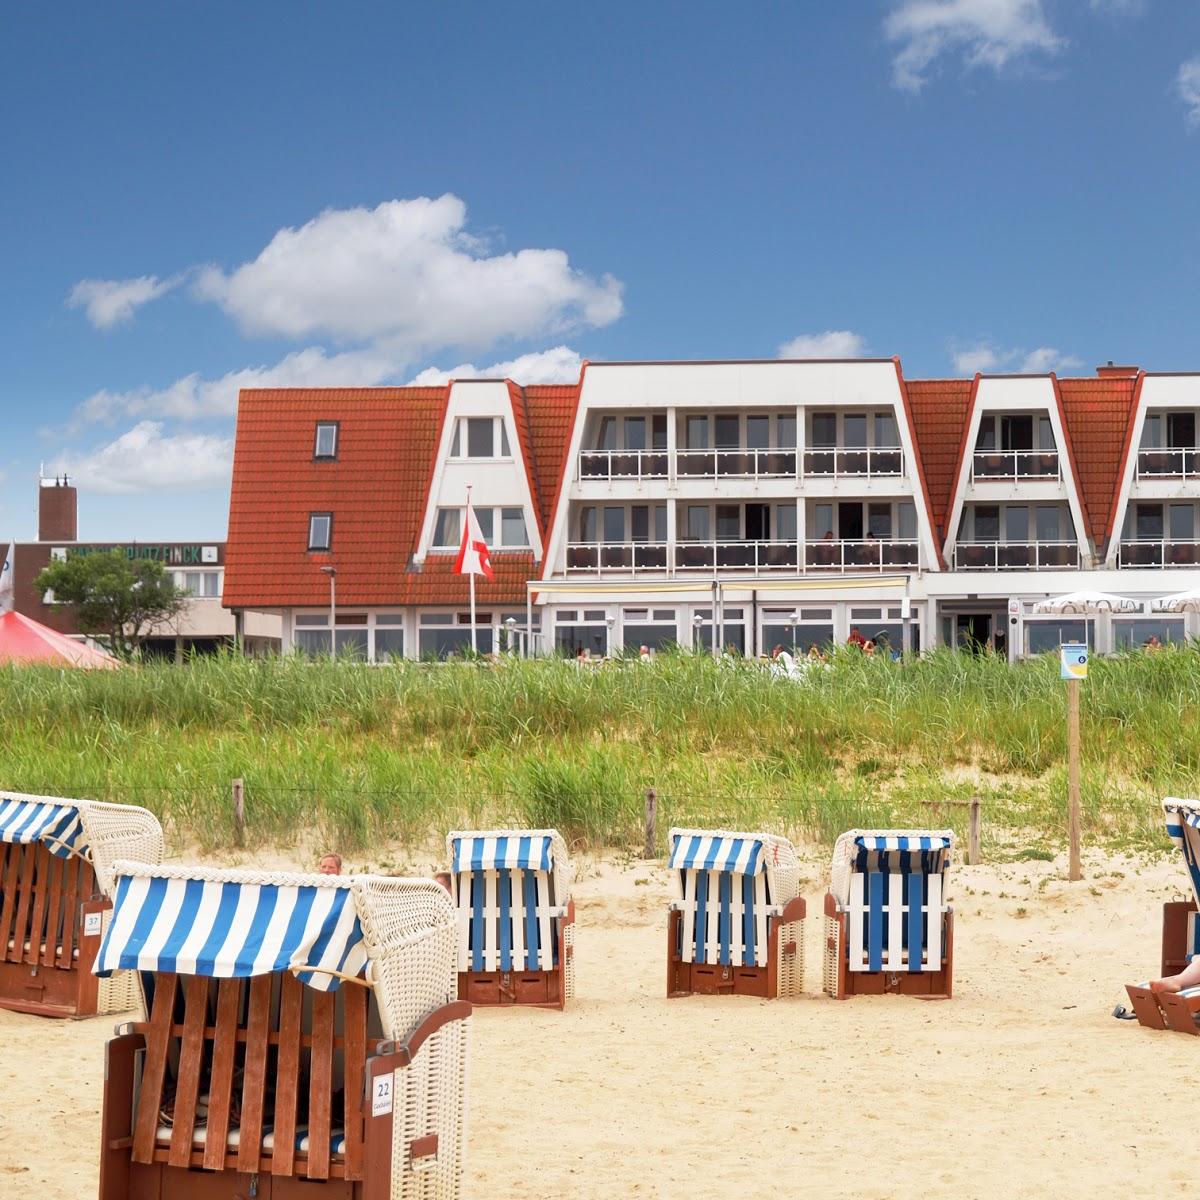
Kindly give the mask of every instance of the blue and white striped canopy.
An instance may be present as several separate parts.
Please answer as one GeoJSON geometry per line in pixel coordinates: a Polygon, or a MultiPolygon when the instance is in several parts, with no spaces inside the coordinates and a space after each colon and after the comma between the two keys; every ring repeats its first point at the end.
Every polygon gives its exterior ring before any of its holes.
{"type": "Polygon", "coordinates": [[[1184,825],[1194,828],[1200,828],[1200,811],[1181,805],[1177,807],[1165,806],[1165,813],[1167,832],[1172,841],[1181,847],[1184,843],[1184,825]]]}
{"type": "Polygon", "coordinates": [[[1185,801],[1168,798],[1163,803],[1167,832],[1172,841],[1182,852],[1190,877],[1195,895],[1200,903],[1200,863],[1197,856],[1197,837],[1194,833],[1190,839],[1186,834],[1186,828],[1200,830],[1200,806],[1194,801],[1185,801]]]}
{"type": "Polygon", "coordinates": [[[759,838],[749,837],[684,834],[674,838],[669,859],[669,868],[675,870],[699,869],[753,876],[765,871],[764,842],[759,838]]]}
{"type": "Polygon", "coordinates": [[[29,844],[43,840],[52,854],[65,858],[74,853],[82,855],[87,851],[82,836],[82,826],[77,806],[69,801],[0,796],[0,842],[29,844]]]}
{"type": "Polygon", "coordinates": [[[118,874],[113,914],[93,970],[103,977],[120,968],[224,978],[244,978],[288,969],[293,964],[305,967],[296,977],[318,991],[335,991],[341,980],[324,972],[331,969],[355,977],[362,973],[368,958],[350,885],[278,885],[192,877],[176,872],[158,874],[118,874]]]}
{"type": "Polygon", "coordinates": [[[870,835],[856,836],[855,841],[858,846],[868,850],[899,851],[925,851],[945,849],[950,846],[950,839],[944,836],[886,835],[870,835]]]}
{"type": "Polygon", "coordinates": [[[453,844],[453,870],[455,874],[476,870],[490,870],[504,868],[515,868],[548,872],[552,867],[551,836],[537,834],[518,836],[499,836],[489,835],[455,838],[453,844]]]}

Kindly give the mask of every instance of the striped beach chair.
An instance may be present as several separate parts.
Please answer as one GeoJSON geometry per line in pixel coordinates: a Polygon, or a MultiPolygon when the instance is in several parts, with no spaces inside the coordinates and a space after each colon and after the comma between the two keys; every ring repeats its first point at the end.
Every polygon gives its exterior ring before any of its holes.
{"type": "MultiPolygon", "coordinates": [[[[1197,902],[1200,897],[1200,801],[1168,797],[1162,801],[1168,836],[1178,848],[1183,858],[1193,896],[1191,900],[1164,902],[1160,972],[1163,977],[1178,974],[1200,953],[1200,923],[1197,919],[1197,902]]],[[[1140,1024],[1154,1029],[1168,1029],[1193,1035],[1200,1034],[1197,1019],[1200,1015],[1200,987],[1189,988],[1177,993],[1153,992],[1146,981],[1126,987],[1133,1010],[1140,1024]]]]}
{"type": "Polygon", "coordinates": [[[953,959],[953,911],[945,902],[945,880],[954,838],[951,831],[851,830],[839,836],[834,849],[831,892],[825,898],[826,938],[823,978],[825,992],[838,999],[858,994],[898,993],[927,998],[949,998],[952,993],[953,959]]]}
{"type": "Polygon", "coordinates": [[[139,1020],[121,1027],[108,1044],[102,1117],[100,1200],[168,1196],[175,1200],[208,1200],[219,1196],[312,1197],[316,1200],[454,1200],[462,1194],[467,1064],[470,1006],[455,997],[454,912],[443,887],[429,880],[143,866],[118,862],[113,916],[94,968],[102,975],[122,968],[135,973],[141,998],[139,1020]]]}
{"type": "Polygon", "coordinates": [[[90,970],[111,910],[112,864],[118,856],[158,864],[163,856],[163,834],[156,817],[138,807],[0,791],[0,1007],[40,1015],[75,1018],[129,1010],[135,1005],[134,980],[126,973],[99,982],[90,970]]]}
{"type": "Polygon", "coordinates": [[[769,998],[797,996],[803,987],[803,925],[806,909],[799,892],[799,864],[791,842],[767,833],[747,833],[718,830],[671,829],[668,841],[673,898],[668,915],[668,997],[696,994],[739,994],[769,998]]]}
{"type": "Polygon", "coordinates": [[[574,905],[571,895],[571,869],[565,842],[556,830],[451,831],[446,840],[451,862],[451,893],[457,914],[458,997],[479,1005],[532,1005],[562,1009],[574,993],[574,905]]]}

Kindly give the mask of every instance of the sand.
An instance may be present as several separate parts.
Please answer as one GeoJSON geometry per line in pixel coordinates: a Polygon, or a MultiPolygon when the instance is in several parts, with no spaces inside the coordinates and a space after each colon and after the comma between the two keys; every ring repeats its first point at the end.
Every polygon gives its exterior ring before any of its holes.
{"type": "MultiPolygon", "coordinates": [[[[806,925],[808,996],[770,1003],[746,998],[664,999],[666,873],[658,866],[629,860],[580,863],[577,899],[578,1000],[566,1012],[479,1010],[474,1020],[469,1121],[468,1195],[523,1197],[758,1197],[1037,1197],[1052,1195],[1152,1196],[1194,1193],[1200,1153],[1191,1125],[1192,1085],[1200,1069],[1200,1039],[1149,1031],[1109,1016],[1124,984],[1156,969],[1162,900],[1183,897],[1186,884],[1175,858],[1146,861],[1089,855],[1083,883],[1067,885],[1062,862],[953,868],[957,966],[954,1000],[942,1003],[884,996],[836,1002],[819,995],[819,919],[806,925]]],[[[103,1046],[114,1019],[59,1023],[0,1011],[0,1196],[71,1200],[95,1195],[103,1046]]],[[[818,913],[828,867],[814,856],[806,861],[809,908],[818,913]]]]}

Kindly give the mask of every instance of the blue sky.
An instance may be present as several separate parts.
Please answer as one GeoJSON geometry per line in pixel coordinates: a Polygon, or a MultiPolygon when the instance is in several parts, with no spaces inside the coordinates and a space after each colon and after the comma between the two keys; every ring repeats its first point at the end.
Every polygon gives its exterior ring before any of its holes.
{"type": "Polygon", "coordinates": [[[528,382],[576,375],[576,359],[899,354],[909,377],[1031,368],[1086,372],[1109,358],[1163,370],[1200,369],[1200,0],[865,0],[852,4],[628,4],[234,5],[7,7],[0,19],[0,150],[6,170],[0,194],[0,370],[6,434],[0,441],[0,540],[33,536],[38,463],[78,476],[82,538],[216,537],[225,533],[232,415],[238,383],[401,383],[503,364],[528,382]]]}

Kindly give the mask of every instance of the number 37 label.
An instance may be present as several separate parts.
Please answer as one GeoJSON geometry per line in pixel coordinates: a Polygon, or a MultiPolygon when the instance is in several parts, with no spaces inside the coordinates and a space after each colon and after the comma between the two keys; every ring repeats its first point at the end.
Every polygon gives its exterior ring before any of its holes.
{"type": "Polygon", "coordinates": [[[376,1117],[390,1114],[393,1110],[393,1074],[375,1077],[372,1082],[373,1089],[372,1098],[372,1116],[376,1117]]]}

